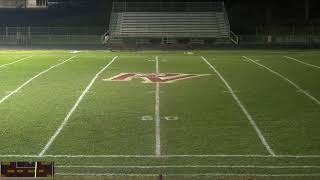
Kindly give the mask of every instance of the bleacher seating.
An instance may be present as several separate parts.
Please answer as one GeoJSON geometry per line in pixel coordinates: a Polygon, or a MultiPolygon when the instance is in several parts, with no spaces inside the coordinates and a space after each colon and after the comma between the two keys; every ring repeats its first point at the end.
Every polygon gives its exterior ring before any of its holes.
{"type": "Polygon", "coordinates": [[[169,13],[147,12],[126,12],[124,13],[120,13],[116,16],[118,17],[117,22],[120,22],[112,32],[111,36],[134,37],[174,37],[178,38],[189,37],[229,37],[229,28],[225,22],[224,13],[218,12],[174,12],[169,13]]]}
{"type": "Polygon", "coordinates": [[[175,11],[165,12],[156,10],[147,12],[143,11],[112,11],[109,29],[109,35],[111,40],[115,38],[178,38],[176,39],[183,38],[230,38],[230,28],[228,18],[222,2],[220,3],[215,3],[215,7],[210,12],[209,10],[203,11],[175,11]]]}

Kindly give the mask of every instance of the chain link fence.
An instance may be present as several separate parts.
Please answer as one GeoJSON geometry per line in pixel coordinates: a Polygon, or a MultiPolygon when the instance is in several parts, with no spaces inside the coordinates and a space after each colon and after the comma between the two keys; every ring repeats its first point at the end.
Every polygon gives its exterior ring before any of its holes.
{"type": "MultiPolygon", "coordinates": [[[[104,27],[12,27],[0,26],[0,45],[23,45],[27,46],[38,45],[101,45],[104,39],[103,35],[108,30],[104,27]]],[[[305,46],[320,45],[320,35],[239,35],[239,46],[254,45],[260,46],[287,45],[294,45],[305,46]]]]}
{"type": "Polygon", "coordinates": [[[291,35],[282,35],[274,36],[270,35],[268,37],[267,35],[263,36],[264,35],[259,36],[255,35],[240,35],[239,38],[239,44],[242,45],[265,45],[269,46],[276,45],[299,45],[303,46],[316,45],[320,45],[320,34],[319,36],[301,35],[295,35],[297,36],[291,35]]]}
{"type": "Polygon", "coordinates": [[[0,29],[0,45],[61,45],[73,45],[71,44],[80,45],[96,45],[101,44],[102,35],[106,32],[106,28],[102,27],[10,27],[2,26],[0,29]]]}

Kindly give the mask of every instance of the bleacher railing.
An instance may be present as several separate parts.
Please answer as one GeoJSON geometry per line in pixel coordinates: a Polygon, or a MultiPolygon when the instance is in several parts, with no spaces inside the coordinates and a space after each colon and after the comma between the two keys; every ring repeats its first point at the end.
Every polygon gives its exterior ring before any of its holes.
{"type": "Polygon", "coordinates": [[[186,12],[222,12],[223,10],[223,6],[222,8],[221,2],[211,2],[213,1],[207,2],[174,2],[170,1],[154,2],[138,2],[116,1],[118,2],[114,2],[113,11],[114,12],[181,12],[179,11],[186,12]]]}
{"type": "Polygon", "coordinates": [[[230,32],[230,40],[235,44],[239,44],[239,38],[236,34],[231,31],[230,32]]]}

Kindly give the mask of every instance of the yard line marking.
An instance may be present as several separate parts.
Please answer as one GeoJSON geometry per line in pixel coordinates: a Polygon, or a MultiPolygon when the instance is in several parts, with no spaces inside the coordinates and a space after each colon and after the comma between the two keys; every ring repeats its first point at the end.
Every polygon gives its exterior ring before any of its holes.
{"type": "Polygon", "coordinates": [[[0,155],[1,158],[5,157],[6,158],[11,157],[26,158],[35,158],[39,156],[36,155],[0,155]]]}
{"type": "Polygon", "coordinates": [[[300,63],[304,64],[308,66],[314,67],[320,69],[320,67],[315,65],[311,64],[305,62],[292,57],[286,56],[282,56],[288,59],[290,59],[300,63]]]}
{"type": "Polygon", "coordinates": [[[68,113],[67,115],[59,127],[55,132],[54,134],[47,143],[42,150],[38,156],[40,157],[44,155],[45,153],[49,148],[56,138],[60,133],[67,123],[69,119],[72,115],[73,113],[77,108],[80,103],[84,97],[88,92],[95,82],[96,80],[102,72],[110,66],[118,57],[119,56],[115,56],[108,64],[97,73],[86,88],[79,97],[74,105],[68,113]]]}
{"type": "Polygon", "coordinates": [[[236,176],[241,177],[245,176],[262,177],[297,177],[314,176],[320,176],[320,173],[308,174],[237,174],[219,173],[208,173],[204,174],[168,174],[164,176],[168,176],[201,176],[236,176]]]}
{"type": "Polygon", "coordinates": [[[205,155],[166,155],[165,157],[198,157],[253,157],[272,158],[320,158],[320,155],[287,155],[278,155],[272,156],[274,155],[269,155],[251,154],[237,155],[219,154],[209,154],[205,155]]]}
{"type": "MultiPolygon", "coordinates": [[[[158,81],[156,84],[155,102],[155,139],[156,143],[155,152],[156,156],[161,156],[161,142],[160,119],[160,84],[158,81]]],[[[159,74],[159,59],[157,55],[155,59],[156,61],[156,74],[159,74]]]]}
{"type": "MultiPolygon", "coordinates": [[[[214,157],[219,157],[223,158],[234,157],[257,158],[320,158],[320,155],[278,155],[274,156],[270,155],[248,154],[238,155],[216,154],[200,155],[193,155],[189,154],[191,155],[163,155],[159,157],[158,157],[154,155],[44,155],[40,157],[47,158],[180,158],[185,157],[196,158],[200,158],[207,157],[205,158],[214,157]]],[[[0,155],[0,157],[11,157],[30,158],[37,158],[40,156],[38,155],[0,155]]]]}
{"type": "Polygon", "coordinates": [[[234,91],[229,84],[215,67],[210,63],[209,63],[205,57],[201,56],[204,62],[205,62],[210,66],[223,82],[231,94],[233,98],[237,103],[238,105],[245,115],[256,132],[262,143],[265,147],[268,152],[273,156],[276,156],[274,152],[264,137],[259,128],[255,122],[250,114],[242,103],[237,96],[234,91]]]}
{"type": "Polygon", "coordinates": [[[320,158],[320,155],[280,155],[276,157],[283,158],[320,158]]]}
{"type": "Polygon", "coordinates": [[[153,176],[159,176],[159,174],[130,174],[120,173],[116,174],[112,173],[103,173],[99,174],[91,173],[55,173],[55,175],[66,176],[126,176],[137,177],[150,176],[148,177],[153,176]]]}
{"type": "Polygon", "coordinates": [[[304,90],[299,86],[295,83],[287,78],[281,74],[264,65],[261,64],[245,56],[241,56],[244,58],[248,60],[249,60],[257,65],[262,67],[266,69],[272,73],[276,75],[286,81],[293,86],[298,90],[304,94],[319,105],[320,105],[320,101],[313,96],[311,94],[304,90]]]}
{"type": "MultiPolygon", "coordinates": [[[[320,176],[320,173],[308,174],[237,174],[219,173],[208,173],[204,174],[166,174],[162,176],[189,176],[193,177],[198,176],[235,176],[242,177],[246,176],[259,177],[297,177],[316,176],[320,176]]],[[[102,173],[98,174],[92,173],[55,173],[55,175],[62,176],[129,176],[133,177],[133,176],[137,177],[152,176],[159,176],[159,174],[133,174],[117,173],[119,174],[113,173],[102,173]]]]}
{"type": "Polygon", "coordinates": [[[9,63],[1,65],[0,64],[0,68],[8,66],[19,62],[30,58],[34,56],[27,56],[29,57],[25,57],[16,61],[9,63]]]}
{"type": "Polygon", "coordinates": [[[1,99],[0,100],[0,104],[1,104],[5,101],[10,97],[19,91],[24,87],[34,80],[35,79],[51,70],[52,69],[53,69],[67,62],[76,57],[77,56],[74,56],[60,63],[50,67],[50,68],[47,69],[41,72],[25,82],[20,86],[16,89],[7,95],[5,96],[1,99]]]}
{"type": "Polygon", "coordinates": [[[159,165],[151,166],[90,166],[69,165],[65,166],[54,166],[57,168],[63,168],[61,169],[70,168],[95,168],[99,169],[116,168],[139,169],[153,169],[172,168],[244,168],[263,169],[316,169],[320,168],[320,166],[269,166],[249,165],[169,165],[163,166],[159,165]]]}

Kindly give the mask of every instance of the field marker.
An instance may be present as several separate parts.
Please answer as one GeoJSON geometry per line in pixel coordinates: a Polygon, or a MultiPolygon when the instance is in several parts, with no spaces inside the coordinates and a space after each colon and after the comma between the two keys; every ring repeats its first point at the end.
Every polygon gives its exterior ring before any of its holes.
{"type": "MultiPolygon", "coordinates": [[[[219,173],[208,173],[204,174],[167,174],[163,176],[184,176],[188,177],[189,176],[193,177],[200,176],[227,176],[246,177],[304,177],[311,176],[316,177],[320,176],[320,173],[308,174],[237,174],[219,173]]],[[[55,173],[55,175],[62,176],[120,176],[139,177],[144,177],[148,176],[151,177],[155,176],[159,176],[159,174],[127,174],[121,173],[117,174],[113,173],[102,173],[98,174],[90,173],[55,173]]]]}
{"type": "Polygon", "coordinates": [[[165,120],[170,121],[175,121],[179,120],[179,117],[175,116],[167,116],[166,115],[165,120]]]}
{"type": "Polygon", "coordinates": [[[293,60],[300,63],[304,64],[308,66],[314,67],[320,69],[320,67],[312,64],[307,63],[292,57],[286,56],[284,56],[285,58],[293,60]]]}
{"type": "Polygon", "coordinates": [[[201,56],[201,57],[205,63],[206,62],[211,68],[219,77],[223,82],[228,89],[231,94],[233,98],[237,103],[238,105],[245,115],[256,132],[262,143],[265,147],[268,152],[273,156],[275,156],[275,154],[264,137],[259,128],[255,122],[250,114],[242,103],[237,96],[234,91],[229,84],[215,67],[210,63],[209,63],[205,57],[201,56]]]}
{"type": "Polygon", "coordinates": [[[262,169],[320,169],[320,166],[270,166],[250,165],[169,165],[161,166],[163,165],[145,166],[119,166],[98,166],[90,165],[92,166],[74,165],[68,165],[66,166],[54,166],[57,168],[94,168],[101,169],[112,168],[116,168],[139,169],[153,169],[172,168],[243,168],[262,169]]]}
{"type": "Polygon", "coordinates": [[[0,68],[8,66],[16,63],[30,58],[34,56],[27,56],[29,57],[25,57],[16,61],[9,63],[1,65],[0,64],[0,68]]]}
{"type": "MultiPolygon", "coordinates": [[[[237,90],[233,90],[234,93],[239,93],[241,91],[237,90]]],[[[222,91],[225,93],[230,93],[230,91],[222,91]]]]}
{"type": "Polygon", "coordinates": [[[319,105],[320,105],[320,101],[316,98],[306,91],[302,89],[302,88],[292,81],[287,78],[281,74],[264,65],[261,64],[245,56],[241,56],[244,58],[248,60],[249,60],[257,65],[266,69],[272,73],[276,75],[286,81],[293,86],[298,90],[304,94],[319,105]]]}
{"type": "Polygon", "coordinates": [[[55,132],[54,134],[47,143],[42,150],[39,155],[39,157],[43,156],[49,148],[56,138],[60,133],[67,123],[69,119],[77,108],[80,103],[84,97],[88,92],[95,82],[96,80],[102,72],[103,72],[119,57],[117,56],[116,56],[103,68],[97,73],[86,88],[82,93],[76,102],[67,115],[59,127],[55,132]]]}
{"type": "Polygon", "coordinates": [[[153,117],[151,116],[142,116],[141,120],[144,121],[153,121],[153,117]]]}
{"type": "Polygon", "coordinates": [[[50,68],[47,69],[41,72],[25,82],[20,86],[16,89],[7,95],[5,96],[1,99],[0,100],[0,104],[1,104],[5,101],[10,97],[19,91],[25,86],[27,85],[35,79],[51,70],[52,69],[53,69],[67,62],[76,57],[77,56],[74,56],[60,63],[50,67],[50,68]]]}
{"type": "MultiPolygon", "coordinates": [[[[156,157],[161,156],[161,142],[160,119],[160,84],[158,81],[156,84],[155,102],[155,139],[156,143],[155,151],[156,157]]],[[[157,55],[155,59],[156,61],[156,74],[159,74],[159,59],[157,55]]]]}

